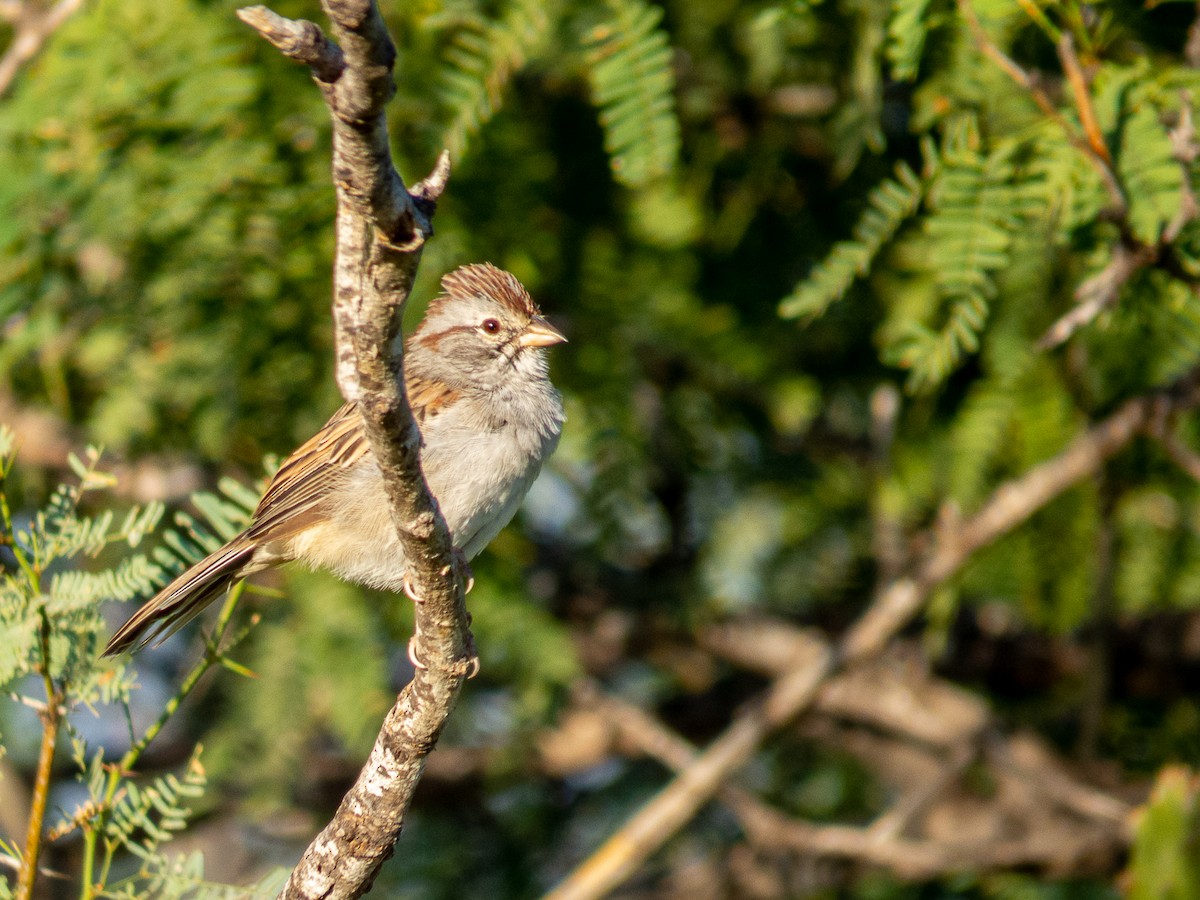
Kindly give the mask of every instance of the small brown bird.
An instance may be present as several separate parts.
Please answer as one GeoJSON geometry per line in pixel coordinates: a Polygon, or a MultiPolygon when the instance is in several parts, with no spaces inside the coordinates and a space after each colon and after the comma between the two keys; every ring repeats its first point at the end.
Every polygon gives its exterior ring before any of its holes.
{"type": "MultiPolygon", "coordinates": [[[[438,501],[457,550],[470,559],[508,523],[558,441],[565,417],[561,397],[549,381],[544,349],[566,339],[544,319],[522,284],[512,275],[487,264],[461,267],[442,278],[443,293],[432,301],[421,324],[406,342],[405,375],[407,394],[422,436],[421,463],[428,485],[438,501]]],[[[364,434],[356,404],[343,405],[318,433],[286,459],[272,480],[245,531],[177,577],[133,615],[111,638],[103,655],[112,655],[172,634],[242,577],[293,560],[329,570],[348,580],[393,591],[404,589],[406,561],[391,521],[381,476],[364,434]]]]}

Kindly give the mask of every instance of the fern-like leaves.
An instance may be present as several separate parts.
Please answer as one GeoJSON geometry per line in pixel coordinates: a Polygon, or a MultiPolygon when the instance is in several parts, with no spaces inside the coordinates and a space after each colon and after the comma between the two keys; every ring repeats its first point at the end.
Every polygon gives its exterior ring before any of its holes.
{"type": "Polygon", "coordinates": [[[1144,243],[1153,244],[1157,242],[1165,225],[1177,214],[1182,200],[1182,183],[1183,173],[1162,120],[1175,96],[1174,90],[1164,90],[1165,85],[1148,80],[1152,68],[1147,60],[1139,60],[1131,65],[1105,65],[1098,71],[1094,84],[1096,114],[1101,126],[1107,132],[1114,153],[1116,172],[1123,186],[1128,207],[1128,223],[1135,236],[1144,243]]]}
{"type": "Polygon", "coordinates": [[[966,122],[952,133],[943,152],[943,168],[930,194],[931,213],[924,223],[929,246],[928,263],[947,309],[944,322],[936,329],[917,322],[910,323],[888,350],[889,361],[909,370],[909,389],[918,390],[939,384],[957,366],[965,354],[976,352],[995,292],[994,274],[1008,265],[1014,230],[1026,214],[1027,196],[1017,184],[1012,157],[1016,145],[1007,145],[990,153],[982,152],[972,123],[966,122]]]}
{"type": "Polygon", "coordinates": [[[1144,243],[1153,244],[1158,241],[1163,229],[1179,210],[1183,195],[1182,188],[1183,171],[1175,156],[1168,134],[1159,117],[1161,113],[1146,101],[1132,110],[1121,133],[1121,146],[1116,159],[1118,171],[1129,201],[1129,224],[1135,235],[1144,243]]]}
{"type": "Polygon", "coordinates": [[[513,0],[497,20],[471,19],[453,38],[446,55],[447,66],[442,77],[442,101],[452,112],[443,137],[444,144],[456,158],[464,151],[468,141],[501,107],[504,89],[513,77],[542,46],[550,30],[553,6],[539,0],[513,0]]]}
{"type": "MultiPolygon", "coordinates": [[[[203,522],[181,512],[176,517],[177,528],[169,529],[151,556],[131,553],[110,567],[73,564],[81,557],[96,557],[116,544],[134,548],[160,521],[164,506],[156,502],[119,516],[106,509],[94,516],[81,515],[79,507],[83,494],[110,486],[113,479],[98,468],[99,452],[89,448],[86,461],[71,460],[79,481],[60,486],[24,529],[12,528],[12,553],[26,563],[0,578],[0,688],[47,664],[52,674],[67,686],[67,703],[117,702],[124,699],[132,683],[132,675],[113,678],[109,668],[94,664],[106,626],[98,611],[101,602],[130,600],[152,594],[172,575],[201,558],[245,526],[258,497],[229,478],[221,483],[222,497],[202,493],[193,497],[203,522]],[[42,625],[48,619],[52,624],[46,644],[42,644],[42,625]]],[[[0,472],[11,458],[0,454],[0,472]]],[[[0,451],[7,439],[0,430],[0,451]]],[[[8,519],[1,526],[13,527],[8,519]]]]}
{"type": "Polygon", "coordinates": [[[784,318],[814,318],[823,314],[832,303],[844,295],[856,278],[864,276],[882,249],[895,235],[902,224],[917,213],[936,169],[936,157],[932,150],[926,150],[926,174],[919,176],[903,162],[897,165],[895,178],[884,181],[868,194],[866,210],[854,228],[852,238],[837,244],[830,253],[781,303],[779,311],[784,318]]]}
{"type": "Polygon", "coordinates": [[[677,162],[680,146],[680,129],[674,101],[675,76],[672,66],[672,51],[666,33],[658,27],[663,15],[661,9],[637,0],[609,0],[609,18],[589,34],[588,75],[594,101],[598,108],[613,172],[618,180],[628,186],[639,186],[670,172],[677,162]]]}
{"type": "Polygon", "coordinates": [[[145,860],[154,856],[160,844],[170,840],[173,834],[183,830],[191,813],[187,803],[203,794],[207,781],[206,775],[199,758],[201,750],[198,745],[181,776],[170,774],[156,778],[148,784],[140,787],[132,782],[127,783],[123,793],[114,805],[105,829],[105,839],[145,860]]]}
{"type": "Polygon", "coordinates": [[[930,28],[930,18],[927,11],[932,0],[893,0],[887,26],[887,40],[885,52],[892,69],[893,76],[898,80],[911,80],[916,77],[927,34],[930,28]]]}

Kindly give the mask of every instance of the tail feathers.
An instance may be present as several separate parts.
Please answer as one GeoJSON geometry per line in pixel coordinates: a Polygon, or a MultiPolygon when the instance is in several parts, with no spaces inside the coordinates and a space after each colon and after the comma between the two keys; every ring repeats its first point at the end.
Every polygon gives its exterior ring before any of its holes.
{"type": "Polygon", "coordinates": [[[249,567],[257,548],[253,543],[240,536],[182,573],[137,611],[111,638],[102,655],[107,656],[116,655],[130,648],[141,649],[152,641],[165,639],[193,618],[228,589],[233,582],[262,566],[249,567]]]}

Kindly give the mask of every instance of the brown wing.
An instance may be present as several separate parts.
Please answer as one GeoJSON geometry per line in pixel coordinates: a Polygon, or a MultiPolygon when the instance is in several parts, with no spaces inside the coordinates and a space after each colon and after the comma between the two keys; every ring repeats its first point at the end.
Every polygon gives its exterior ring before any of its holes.
{"type": "Polygon", "coordinates": [[[413,375],[406,375],[407,396],[416,421],[419,425],[438,414],[460,396],[460,392],[440,381],[429,380],[413,375]]]}
{"type": "Polygon", "coordinates": [[[256,509],[248,536],[258,539],[273,540],[284,539],[304,530],[325,516],[320,505],[335,482],[369,451],[356,404],[347,403],[338,410],[316,434],[286,459],[272,480],[256,509]]]}
{"type": "MultiPolygon", "coordinates": [[[[345,472],[369,452],[369,444],[363,432],[357,403],[346,403],[338,410],[316,434],[286,459],[275,475],[256,509],[248,537],[264,540],[282,540],[303,531],[324,517],[322,502],[336,482],[345,472]]],[[[458,392],[441,383],[409,376],[407,383],[409,399],[419,423],[433,416],[458,396],[458,392]]]]}

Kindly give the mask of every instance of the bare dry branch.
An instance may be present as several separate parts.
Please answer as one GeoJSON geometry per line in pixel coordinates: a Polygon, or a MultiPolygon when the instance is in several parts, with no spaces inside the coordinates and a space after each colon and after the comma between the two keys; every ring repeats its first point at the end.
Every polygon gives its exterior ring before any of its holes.
{"type": "Polygon", "coordinates": [[[978,512],[955,529],[938,529],[932,548],[910,574],[887,584],[833,652],[815,648],[810,661],[793,667],[777,679],[758,701],[749,705],[715,741],[547,897],[551,900],[587,900],[603,897],[631,875],[714,795],[736,769],[748,761],[767,735],[811,706],[825,681],[841,667],[877,656],[887,644],[920,610],[927,597],[938,586],[957,574],[976,551],[1013,530],[1052,500],[1095,473],[1103,463],[1128,445],[1159,409],[1186,410],[1200,403],[1200,370],[1194,371],[1166,390],[1130,400],[1055,457],[998,488],[978,512]]]}
{"type": "MultiPolygon", "coordinates": [[[[1021,735],[1010,742],[1000,738],[982,743],[975,735],[953,746],[944,760],[942,750],[910,748],[909,754],[920,758],[928,775],[907,790],[894,807],[864,828],[806,823],[782,814],[739,787],[724,783],[715,795],[737,816],[755,849],[836,858],[888,869],[902,878],[925,879],[962,871],[983,871],[1019,865],[1067,874],[1090,869],[1093,861],[1117,859],[1128,838],[1125,827],[1130,805],[1075,781],[1037,740],[1021,735]],[[906,837],[905,831],[940,799],[940,821],[976,811],[970,799],[950,790],[963,771],[986,747],[988,764],[996,767],[1002,801],[977,808],[987,823],[969,834],[938,826],[939,836],[906,837]],[[1019,840],[1006,835],[1008,831],[1021,833],[1019,840]],[[1045,804],[1043,796],[1058,803],[1045,804]]],[[[695,761],[696,749],[645,710],[601,693],[589,683],[576,699],[615,728],[628,752],[641,753],[680,773],[695,761]]],[[[869,766],[880,758],[895,759],[900,749],[892,739],[860,730],[857,750],[867,748],[862,761],[869,766]]],[[[835,729],[837,747],[854,751],[856,745],[835,729]]],[[[780,628],[803,642],[808,639],[782,623],[780,628]]]]}
{"type": "Polygon", "coordinates": [[[1082,282],[1075,292],[1076,305],[1054,323],[1038,341],[1036,346],[1042,350],[1052,349],[1064,343],[1079,330],[1089,324],[1104,311],[1116,304],[1121,290],[1133,275],[1157,259],[1158,251],[1154,248],[1138,244],[1131,245],[1121,240],[1113,246],[1111,258],[1102,271],[1082,282]]]}
{"type": "Polygon", "coordinates": [[[318,81],[328,85],[334,83],[340,76],[345,67],[345,60],[339,47],[328,39],[315,23],[305,20],[290,20],[278,15],[264,5],[239,9],[237,13],[239,19],[256,30],[285,56],[308,65],[318,81]]]}
{"type": "Polygon", "coordinates": [[[909,839],[894,837],[883,841],[871,829],[837,825],[814,825],[785,817],[761,806],[742,810],[742,821],[748,823],[749,836],[758,847],[844,858],[886,868],[902,878],[920,880],[938,877],[954,872],[995,870],[1025,867],[1044,868],[1052,862],[1061,875],[1085,870],[1088,857],[1103,855],[1111,857],[1116,849],[1112,829],[1093,827],[1062,828],[1051,835],[1041,828],[1024,837],[993,840],[966,840],[959,842],[909,839]]]}
{"type": "Polygon", "coordinates": [[[311,66],[333,121],[333,175],[337,196],[334,317],[337,383],[347,401],[357,401],[371,449],[383,475],[392,518],[409,564],[408,576],[424,601],[416,607],[416,644],[426,668],[418,669],[387,716],[368,761],[329,824],[307,850],[280,896],[287,898],[352,898],[368,891],[382,863],[390,856],[414,789],[473,662],[473,648],[448,529],[422,475],[419,458],[420,436],[402,386],[402,350],[396,338],[424,243],[432,234],[430,219],[450,172],[444,155],[431,176],[409,193],[392,163],[384,108],[395,92],[391,74],[397,52],[373,0],[324,0],[322,5],[332,25],[333,42],[313,23],[288,20],[260,6],[242,10],[239,16],[287,55],[311,66]]]}
{"type": "Polygon", "coordinates": [[[13,24],[18,22],[25,10],[26,6],[25,0],[0,0],[0,19],[8,23],[13,24]]]}

